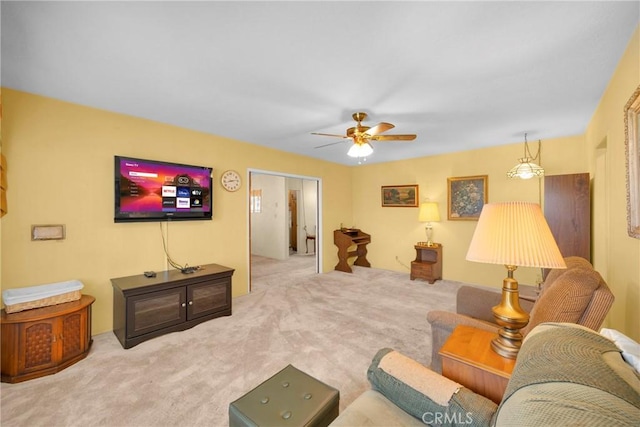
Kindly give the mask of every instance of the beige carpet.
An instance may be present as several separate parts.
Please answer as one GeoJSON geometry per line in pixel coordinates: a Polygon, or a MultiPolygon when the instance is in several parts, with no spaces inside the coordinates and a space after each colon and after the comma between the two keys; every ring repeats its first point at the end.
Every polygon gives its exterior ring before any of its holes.
{"type": "Polygon", "coordinates": [[[409,281],[409,274],[356,267],[353,275],[335,271],[324,274],[270,275],[267,281],[251,294],[233,299],[233,315],[208,321],[189,330],[153,339],[125,351],[111,332],[95,336],[91,352],[86,359],[57,374],[17,384],[1,384],[1,421],[3,427],[22,426],[223,426],[228,424],[228,404],[290,363],[341,391],[341,410],[369,387],[365,371],[377,349],[391,347],[428,365],[430,361],[430,328],[424,316],[431,309],[453,309],[455,292],[462,284],[458,282],[438,281],[432,286],[423,281],[409,281]]]}
{"type": "Polygon", "coordinates": [[[251,259],[251,286],[252,292],[259,291],[266,289],[272,284],[278,284],[284,280],[288,282],[298,279],[302,280],[315,274],[315,257],[313,254],[305,255],[291,254],[287,260],[277,260],[270,258],[252,254],[251,259]]]}

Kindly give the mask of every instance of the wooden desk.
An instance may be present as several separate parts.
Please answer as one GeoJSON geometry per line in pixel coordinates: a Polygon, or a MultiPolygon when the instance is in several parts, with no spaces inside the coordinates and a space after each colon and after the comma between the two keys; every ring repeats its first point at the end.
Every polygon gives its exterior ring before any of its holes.
{"type": "Polygon", "coordinates": [[[504,358],[493,351],[490,344],[497,334],[463,325],[457,327],[438,353],[442,356],[442,368],[444,376],[479,394],[484,396],[499,404],[503,396],[515,364],[515,360],[504,358]]]}
{"type": "Polygon", "coordinates": [[[369,267],[371,266],[366,257],[367,252],[366,245],[371,242],[371,236],[358,229],[340,229],[338,230],[334,230],[334,243],[338,248],[338,255],[339,261],[335,268],[335,270],[351,273],[352,270],[348,263],[348,259],[352,257],[357,257],[353,264],[355,265],[365,267],[369,267]],[[352,251],[347,250],[354,245],[356,245],[356,250],[352,251]]]}

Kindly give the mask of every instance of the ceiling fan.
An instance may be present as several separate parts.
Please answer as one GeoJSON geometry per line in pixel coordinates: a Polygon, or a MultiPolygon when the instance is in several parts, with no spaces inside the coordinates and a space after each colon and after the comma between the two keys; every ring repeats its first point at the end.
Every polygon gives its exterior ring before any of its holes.
{"type": "MultiPolygon", "coordinates": [[[[362,125],[362,121],[366,120],[367,114],[363,112],[355,112],[352,116],[356,122],[356,126],[348,128],[345,135],[341,135],[312,132],[313,135],[317,135],[334,137],[352,140],[354,144],[347,153],[349,156],[361,158],[369,155],[374,151],[369,141],[411,141],[416,138],[416,134],[379,135],[395,127],[393,124],[384,122],[379,123],[372,127],[362,125]]],[[[345,141],[340,141],[318,146],[314,148],[320,148],[340,143],[345,141]]]]}

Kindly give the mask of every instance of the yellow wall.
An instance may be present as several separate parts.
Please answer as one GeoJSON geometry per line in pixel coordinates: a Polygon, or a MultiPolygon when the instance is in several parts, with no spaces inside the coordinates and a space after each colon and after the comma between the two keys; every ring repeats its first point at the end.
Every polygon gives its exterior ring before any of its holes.
{"type": "MultiPolygon", "coordinates": [[[[523,143],[517,139],[509,145],[389,163],[347,167],[193,131],[5,89],[3,95],[2,150],[8,160],[9,212],[1,221],[1,288],[14,288],[76,278],[85,282],[85,292],[95,296],[93,333],[111,330],[111,278],[166,268],[158,223],[113,224],[113,154],[214,166],[215,220],[169,224],[170,252],[177,261],[199,264],[214,262],[235,268],[234,295],[244,294],[248,282],[247,187],[237,193],[223,192],[217,181],[221,172],[233,168],[246,175],[248,168],[319,177],[323,180],[323,271],[331,270],[337,261],[332,232],[341,224],[358,227],[372,235],[368,258],[376,268],[405,271],[415,255],[414,242],[424,240],[424,224],[417,222],[418,208],[381,208],[380,203],[381,185],[419,184],[421,200],[427,198],[440,202],[441,222],[434,224],[434,240],[444,244],[444,278],[499,287],[506,273],[501,266],[478,264],[464,260],[476,222],[446,220],[447,177],[489,175],[489,202],[513,200],[539,201],[539,181],[508,180],[505,174],[522,155],[523,143]],[[31,224],[64,223],[67,227],[67,240],[57,242],[30,242],[31,224]]],[[[640,341],[640,240],[627,236],[624,147],[623,106],[640,81],[640,41],[636,31],[584,135],[543,141],[542,163],[548,175],[589,172],[595,188],[593,203],[598,222],[593,244],[594,265],[604,275],[617,298],[607,324],[640,341]]],[[[533,269],[520,269],[515,274],[521,283],[534,283],[538,272],[533,269]]]]}
{"type": "Polygon", "coordinates": [[[112,290],[110,278],[139,274],[146,270],[166,270],[159,223],[113,223],[113,155],[123,155],[214,167],[214,217],[213,221],[177,222],[169,224],[169,252],[176,261],[192,265],[214,263],[236,268],[233,280],[233,295],[246,293],[248,278],[247,186],[235,194],[222,190],[218,178],[225,169],[236,169],[245,177],[249,168],[318,177],[323,181],[323,215],[326,226],[323,237],[329,244],[324,246],[324,271],[332,269],[337,260],[332,244],[332,227],[352,217],[348,167],[158,123],[71,104],[4,88],[2,92],[4,112],[2,131],[3,150],[8,162],[8,214],[2,218],[2,288],[16,288],[79,278],[85,285],[83,292],[95,296],[93,333],[108,331],[112,326],[112,290]],[[67,235],[64,241],[30,241],[31,224],[65,224],[67,235]]]}
{"type": "Polygon", "coordinates": [[[602,219],[604,231],[601,237],[596,236],[595,246],[603,248],[599,257],[594,259],[594,265],[605,275],[617,299],[609,316],[611,328],[619,329],[640,342],[640,317],[638,307],[640,307],[640,240],[630,237],[627,232],[626,205],[626,180],[624,118],[623,110],[626,103],[640,83],[640,29],[636,29],[624,55],[611,79],[585,134],[591,171],[600,171],[601,176],[596,175],[596,179],[602,180],[603,191],[595,196],[594,204],[605,206],[602,219]],[[604,152],[604,167],[598,165],[604,152]]]}
{"type": "MultiPolygon", "coordinates": [[[[442,221],[433,224],[435,241],[443,245],[443,277],[450,280],[500,287],[507,271],[501,266],[469,262],[464,259],[477,222],[473,221],[447,220],[447,178],[481,175],[488,175],[488,202],[515,201],[528,201],[538,203],[542,183],[539,179],[515,180],[506,178],[506,172],[514,166],[523,155],[523,142],[508,145],[394,162],[361,166],[353,169],[354,221],[356,225],[372,235],[372,242],[369,246],[369,258],[372,264],[381,268],[408,272],[411,260],[416,259],[415,242],[425,240],[425,224],[418,222],[418,208],[396,207],[381,207],[381,185],[418,184],[421,202],[427,199],[438,202],[442,221]]],[[[587,159],[582,136],[542,141],[543,164],[548,175],[587,172],[587,159]]],[[[520,268],[514,276],[522,283],[535,284],[540,270],[531,268],[520,268]]],[[[535,154],[538,145],[536,141],[529,145],[535,154]]]]}
{"type": "MultiPolygon", "coordinates": [[[[500,287],[505,274],[504,267],[465,261],[466,252],[476,225],[476,221],[447,221],[447,177],[489,175],[489,202],[514,200],[523,201],[539,201],[539,189],[537,180],[508,180],[505,174],[522,155],[523,142],[503,146],[353,168],[353,200],[354,224],[372,235],[368,258],[375,267],[407,272],[411,260],[415,258],[414,242],[425,240],[424,224],[417,222],[418,208],[381,208],[380,203],[380,185],[419,184],[421,202],[425,198],[439,202],[442,221],[434,224],[434,240],[443,244],[443,276],[448,279],[500,287]]],[[[640,240],[629,237],[627,233],[623,107],[640,82],[640,30],[636,30],[584,135],[542,141],[542,163],[548,175],[590,172],[594,194],[592,205],[593,220],[592,249],[594,266],[603,275],[617,298],[604,325],[618,330],[640,341],[640,240]],[[599,161],[605,164],[604,168],[596,165],[599,161]]],[[[538,270],[520,268],[514,275],[522,283],[534,284],[538,275],[538,270]]],[[[537,145],[534,141],[530,146],[535,151],[537,145]]]]}

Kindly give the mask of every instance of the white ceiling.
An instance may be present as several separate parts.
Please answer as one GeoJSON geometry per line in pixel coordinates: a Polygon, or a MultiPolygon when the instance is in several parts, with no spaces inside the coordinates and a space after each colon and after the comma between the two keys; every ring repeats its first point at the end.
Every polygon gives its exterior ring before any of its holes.
{"type": "Polygon", "coordinates": [[[385,120],[397,126],[387,133],[418,133],[415,142],[377,142],[368,162],[382,162],[524,141],[526,131],[530,140],[546,139],[583,133],[640,18],[640,1],[504,2],[263,1],[253,2],[1,2],[2,86],[245,141],[348,165],[358,162],[346,156],[348,141],[318,149],[314,147],[335,141],[310,132],[341,133],[354,124],[350,115],[358,110],[369,113],[368,126],[385,120]]]}

